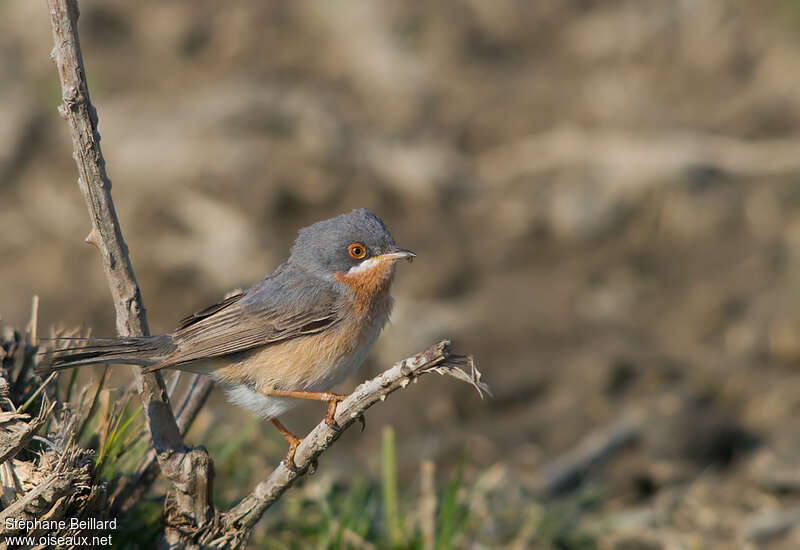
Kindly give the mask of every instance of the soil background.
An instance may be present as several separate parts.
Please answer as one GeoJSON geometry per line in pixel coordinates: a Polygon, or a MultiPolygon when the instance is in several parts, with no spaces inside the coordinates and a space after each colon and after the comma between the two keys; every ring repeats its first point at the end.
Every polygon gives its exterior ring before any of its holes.
{"type": "MultiPolygon", "coordinates": [[[[347,387],[446,336],[460,352],[473,353],[495,397],[481,402],[471,389],[444,379],[430,379],[370,410],[366,433],[348,433],[320,464],[342,478],[362,470],[378,472],[381,425],[396,428],[403,477],[413,481],[424,458],[446,471],[465,457],[471,476],[488,472],[506,507],[540,498],[551,462],[636,418],[636,437],[548,498],[600,487],[591,510],[603,519],[605,541],[620,548],[800,548],[800,360],[800,3],[793,1],[631,1],[299,2],[112,2],[81,1],[80,37],[116,205],[154,333],[171,330],[179,319],[266,275],[284,259],[299,227],[357,207],[368,206],[384,219],[399,244],[418,253],[415,263],[398,268],[393,317],[367,364],[347,387]]],[[[53,43],[44,2],[0,2],[0,311],[3,325],[25,325],[33,294],[41,296],[40,327],[87,325],[96,336],[114,334],[113,311],[96,250],[82,242],[90,227],[76,181],[67,126],[56,112],[61,90],[48,54],[53,43]]],[[[235,471],[221,471],[217,482],[225,499],[234,500],[282,455],[282,442],[269,425],[254,420],[215,393],[188,441],[209,446],[245,434],[235,471]],[[226,491],[226,476],[237,476],[242,485],[226,491]]],[[[309,404],[286,419],[299,432],[316,423],[322,410],[309,404]]],[[[512,540],[515,527],[493,522],[492,541],[512,540]]]]}

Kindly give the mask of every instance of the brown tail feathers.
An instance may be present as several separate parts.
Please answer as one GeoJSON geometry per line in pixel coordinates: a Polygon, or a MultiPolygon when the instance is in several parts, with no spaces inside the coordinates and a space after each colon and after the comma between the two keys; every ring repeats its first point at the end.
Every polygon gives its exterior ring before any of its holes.
{"type": "Polygon", "coordinates": [[[171,337],[167,335],[155,335],[157,336],[112,338],[103,339],[99,338],[57,338],[50,341],[60,343],[77,344],[72,346],[60,349],[54,349],[43,352],[43,358],[36,370],[41,374],[83,365],[108,362],[142,365],[151,365],[156,363],[165,355],[174,348],[171,337]]]}

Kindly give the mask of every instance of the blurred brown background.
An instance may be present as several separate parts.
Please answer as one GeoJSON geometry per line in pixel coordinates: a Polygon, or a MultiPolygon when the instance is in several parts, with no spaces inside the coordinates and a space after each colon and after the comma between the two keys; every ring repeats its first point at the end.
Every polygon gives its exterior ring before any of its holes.
{"type": "MultiPolygon", "coordinates": [[[[473,353],[496,395],[483,403],[467,386],[432,378],[370,410],[365,434],[348,433],[321,464],[339,474],[376,467],[381,425],[397,428],[401,466],[412,480],[422,458],[432,458],[443,470],[464,456],[473,475],[487,471],[506,503],[537,494],[545,466],[596,433],[601,435],[631,417],[643,422],[635,440],[585,477],[603,488],[593,510],[608,521],[615,541],[629,532],[654,543],[726,548],[747,541],[779,549],[800,547],[800,475],[800,293],[800,3],[793,1],[493,1],[380,3],[376,2],[83,2],[80,22],[83,51],[119,215],[154,332],[170,330],[180,318],[269,273],[285,256],[299,226],[365,205],[383,217],[400,245],[418,252],[416,263],[398,269],[394,318],[358,380],[448,335],[458,351],[473,353]]],[[[45,3],[17,0],[0,3],[0,312],[3,324],[24,325],[33,293],[41,296],[40,327],[87,325],[98,335],[113,334],[113,311],[96,251],[82,242],[90,226],[76,180],[67,126],[56,114],[60,91],[54,66],[47,59],[52,42],[45,3]]],[[[245,450],[237,455],[237,475],[255,480],[282,454],[282,443],[267,424],[256,422],[215,395],[189,441],[209,445],[245,430],[245,450]]],[[[286,422],[299,430],[318,420],[321,409],[309,405],[286,422]]]]}

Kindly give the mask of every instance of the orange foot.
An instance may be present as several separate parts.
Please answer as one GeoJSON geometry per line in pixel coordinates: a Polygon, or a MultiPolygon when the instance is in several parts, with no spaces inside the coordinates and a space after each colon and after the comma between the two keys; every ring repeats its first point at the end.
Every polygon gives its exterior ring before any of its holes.
{"type": "Polygon", "coordinates": [[[290,432],[277,418],[273,418],[271,421],[282,435],[289,445],[287,453],[282,462],[284,463],[286,467],[293,471],[297,471],[298,468],[294,461],[295,452],[298,446],[302,441],[302,438],[299,438],[290,432]]]}
{"type": "Polygon", "coordinates": [[[327,412],[325,417],[325,421],[328,426],[335,430],[341,430],[334,418],[337,409],[338,403],[345,399],[346,396],[334,394],[328,394],[332,397],[328,401],[328,405],[327,412]]]}
{"type": "Polygon", "coordinates": [[[347,396],[326,392],[292,391],[270,389],[260,391],[263,395],[295,398],[322,401],[329,403],[325,418],[325,422],[332,428],[338,430],[339,426],[334,419],[338,403],[344,400],[347,396]]]}

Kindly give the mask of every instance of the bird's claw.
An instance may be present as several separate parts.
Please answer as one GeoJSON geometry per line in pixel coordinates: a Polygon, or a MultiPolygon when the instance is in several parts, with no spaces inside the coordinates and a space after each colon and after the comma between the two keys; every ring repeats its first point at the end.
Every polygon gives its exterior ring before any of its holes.
{"type": "Polygon", "coordinates": [[[341,431],[341,428],[335,419],[335,415],[337,408],[338,403],[345,399],[345,396],[336,396],[336,397],[328,401],[328,407],[327,412],[325,418],[325,423],[332,429],[336,431],[341,431]]]}
{"type": "Polygon", "coordinates": [[[289,441],[289,448],[285,456],[281,462],[285,467],[291,471],[296,474],[300,472],[300,469],[295,462],[294,458],[297,448],[303,439],[294,437],[295,438],[289,441]]]}
{"type": "Polygon", "coordinates": [[[342,429],[340,425],[332,418],[326,416],[325,421],[326,425],[336,432],[340,432],[342,429]]]}
{"type": "Polygon", "coordinates": [[[300,472],[300,468],[295,464],[294,460],[287,457],[281,460],[281,464],[293,473],[298,475],[300,472]]]}
{"type": "MultiPolygon", "coordinates": [[[[294,474],[302,474],[302,469],[294,462],[294,455],[296,450],[296,446],[290,448],[287,454],[281,462],[284,466],[294,474]]],[[[307,473],[311,475],[315,474],[318,468],[318,459],[315,457],[310,460],[308,465],[306,468],[307,473]]]]}

